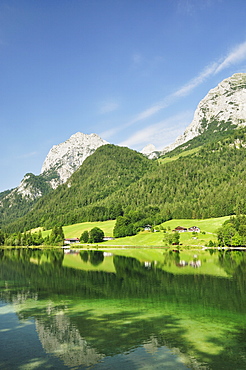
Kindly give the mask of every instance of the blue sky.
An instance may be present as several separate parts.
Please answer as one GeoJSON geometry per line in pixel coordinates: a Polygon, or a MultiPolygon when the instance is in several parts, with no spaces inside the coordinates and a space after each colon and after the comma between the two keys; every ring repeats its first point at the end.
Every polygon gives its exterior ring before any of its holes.
{"type": "Polygon", "coordinates": [[[219,82],[237,72],[246,72],[246,0],[240,0],[0,0],[0,121],[1,129],[0,168],[1,172],[0,191],[16,187],[27,172],[39,174],[44,160],[51,147],[66,140],[73,134],[79,131],[87,134],[96,133],[109,142],[139,150],[151,142],[160,150],[174,141],[191,122],[197,105],[210,89],[216,86],[219,82]]]}

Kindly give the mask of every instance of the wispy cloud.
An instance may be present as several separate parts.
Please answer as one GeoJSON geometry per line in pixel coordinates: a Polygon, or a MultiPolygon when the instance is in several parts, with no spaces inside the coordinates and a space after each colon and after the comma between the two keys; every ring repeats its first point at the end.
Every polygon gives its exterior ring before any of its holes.
{"type": "Polygon", "coordinates": [[[144,128],[136,132],[131,136],[127,139],[119,143],[119,145],[124,146],[141,149],[146,145],[150,143],[155,143],[156,149],[162,149],[165,144],[167,145],[174,140],[177,136],[181,134],[190,122],[190,121],[194,112],[186,111],[179,114],[171,117],[167,119],[154,124],[144,128]]]}
{"type": "Polygon", "coordinates": [[[129,126],[130,125],[136,122],[146,119],[150,117],[159,111],[167,106],[167,102],[166,104],[164,100],[162,101],[164,102],[160,102],[156,104],[142,112],[137,115],[133,120],[129,122],[129,126]]]}
{"type": "Polygon", "coordinates": [[[182,13],[187,14],[191,16],[196,15],[196,14],[198,11],[202,11],[207,8],[211,6],[213,6],[216,1],[222,1],[220,0],[204,0],[200,1],[194,0],[179,0],[177,4],[177,9],[179,13],[184,14],[182,13]]]}
{"type": "Polygon", "coordinates": [[[240,62],[246,59],[246,42],[245,42],[238,45],[230,52],[228,54],[219,64],[216,69],[215,73],[219,73],[220,71],[240,62]]]}
{"type": "MultiPolygon", "coordinates": [[[[169,106],[173,103],[178,99],[185,96],[189,95],[193,90],[203,83],[210,77],[233,65],[246,60],[246,42],[240,44],[235,47],[224,57],[218,60],[211,63],[203,69],[200,73],[185,84],[172,93],[143,111],[139,113],[131,120],[125,124],[119,127],[114,129],[107,132],[107,137],[113,136],[118,132],[136,123],[151,117],[163,109],[169,106]]],[[[144,130],[139,132],[135,135],[143,135],[148,132],[144,130]]],[[[131,137],[129,143],[130,143],[132,139],[135,143],[136,141],[135,137],[131,137]]]]}
{"type": "Polygon", "coordinates": [[[213,62],[204,68],[201,73],[196,76],[192,79],[186,84],[180,87],[178,90],[166,97],[161,101],[155,104],[151,107],[138,114],[131,122],[132,123],[143,120],[150,117],[168,106],[172,103],[178,98],[190,94],[194,89],[200,85],[207,79],[211,76],[216,74],[225,69],[246,59],[246,42],[240,44],[233,48],[231,52],[229,52],[227,56],[217,61],[213,62]]]}
{"type": "Polygon", "coordinates": [[[215,62],[210,65],[206,67],[205,68],[202,72],[191,80],[186,84],[173,93],[173,97],[180,97],[188,95],[193,90],[198,86],[202,84],[205,80],[213,74],[214,74],[216,70],[218,67],[218,63],[215,62]]]}
{"type": "Polygon", "coordinates": [[[141,62],[143,61],[143,58],[141,54],[139,53],[134,53],[132,58],[134,65],[138,65],[142,63],[141,62]]]}
{"type": "Polygon", "coordinates": [[[100,114],[104,114],[112,112],[118,109],[120,105],[119,104],[117,101],[109,100],[110,101],[106,101],[102,103],[99,109],[100,114]]]}
{"type": "Polygon", "coordinates": [[[37,155],[39,153],[35,152],[28,152],[30,153],[25,153],[18,156],[17,158],[20,159],[29,158],[37,155]]]}
{"type": "Polygon", "coordinates": [[[175,92],[173,95],[177,97],[182,96],[188,95],[192,90],[204,82],[207,78],[220,72],[224,69],[228,68],[232,65],[234,65],[245,60],[246,60],[246,42],[240,44],[235,47],[228,53],[226,57],[224,57],[219,60],[212,63],[204,69],[201,73],[175,92]]]}
{"type": "Polygon", "coordinates": [[[99,136],[103,138],[104,140],[108,140],[119,132],[122,128],[123,127],[119,127],[115,126],[115,127],[108,130],[106,130],[102,132],[99,133],[99,136]]]}

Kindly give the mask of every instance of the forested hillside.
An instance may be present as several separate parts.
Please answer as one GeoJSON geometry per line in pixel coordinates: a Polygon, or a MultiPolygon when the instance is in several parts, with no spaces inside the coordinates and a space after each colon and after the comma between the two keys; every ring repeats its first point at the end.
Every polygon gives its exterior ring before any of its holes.
{"type": "Polygon", "coordinates": [[[234,133],[237,128],[237,126],[233,124],[229,121],[227,122],[223,121],[219,121],[215,119],[208,124],[206,120],[204,119],[200,127],[206,127],[206,131],[205,131],[200,135],[193,138],[193,139],[186,142],[169,152],[168,152],[167,156],[177,155],[178,154],[189,149],[189,150],[213,143],[228,137],[231,135],[233,136],[234,133]]]}
{"type": "Polygon", "coordinates": [[[101,147],[91,156],[87,158],[80,168],[73,174],[68,183],[59,187],[53,192],[39,200],[33,210],[24,217],[11,224],[5,226],[5,229],[12,232],[27,229],[38,226],[49,228],[55,225],[64,225],[79,222],[112,219],[124,215],[127,221],[139,227],[148,222],[154,224],[173,218],[204,218],[225,216],[239,212],[246,213],[246,128],[240,130],[236,130],[226,138],[203,146],[196,152],[168,163],[161,164],[157,161],[149,160],[139,153],[126,148],[109,145],[101,147]]]}
{"type": "Polygon", "coordinates": [[[117,197],[124,207],[128,206],[131,209],[140,209],[147,204],[158,206],[161,214],[164,219],[175,218],[201,218],[218,217],[232,214],[239,210],[246,213],[245,200],[246,172],[245,168],[246,164],[245,156],[246,152],[245,148],[236,149],[234,146],[230,147],[217,144],[208,146],[197,153],[187,157],[183,157],[175,161],[159,166],[159,170],[148,176],[144,176],[140,181],[129,188],[127,193],[119,192],[117,197]]]}
{"type": "Polygon", "coordinates": [[[41,198],[29,213],[15,222],[9,225],[3,226],[3,228],[12,231],[27,229],[41,225],[48,228],[52,225],[65,225],[87,220],[91,221],[98,220],[114,219],[119,215],[123,213],[120,203],[107,203],[107,209],[100,207],[100,202],[111,194],[121,189],[124,190],[132,183],[137,181],[146,173],[157,167],[157,163],[150,160],[141,154],[130,149],[109,144],[98,148],[95,153],[88,157],[77,171],[72,175],[67,183],[58,187],[56,190],[41,198]]]}
{"type": "Polygon", "coordinates": [[[32,207],[36,203],[38,196],[44,195],[48,193],[52,190],[49,180],[56,176],[52,174],[47,174],[36,176],[31,173],[25,174],[25,176],[20,187],[22,187],[22,193],[16,188],[9,191],[6,191],[0,194],[0,200],[1,204],[0,211],[0,229],[2,224],[10,223],[20,217],[24,216],[32,207]],[[27,196],[23,196],[23,192],[25,192],[27,196]]]}

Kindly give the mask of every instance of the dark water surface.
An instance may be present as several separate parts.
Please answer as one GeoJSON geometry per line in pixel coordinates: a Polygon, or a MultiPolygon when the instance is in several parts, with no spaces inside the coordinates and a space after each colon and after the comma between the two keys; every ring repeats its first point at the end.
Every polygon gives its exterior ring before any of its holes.
{"type": "Polygon", "coordinates": [[[0,369],[7,369],[150,369],[246,369],[246,251],[169,251],[148,249],[138,250],[116,250],[108,252],[87,250],[78,252],[57,250],[5,249],[0,252],[0,369]]]}

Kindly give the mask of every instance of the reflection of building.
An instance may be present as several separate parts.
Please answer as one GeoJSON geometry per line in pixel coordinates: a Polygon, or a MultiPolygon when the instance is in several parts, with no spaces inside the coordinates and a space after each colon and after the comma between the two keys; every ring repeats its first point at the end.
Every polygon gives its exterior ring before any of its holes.
{"type": "Polygon", "coordinates": [[[113,255],[113,253],[109,252],[103,252],[103,256],[106,257],[112,257],[113,255]]]}
{"type": "Polygon", "coordinates": [[[183,267],[190,266],[196,268],[201,267],[201,261],[199,260],[187,262],[183,260],[180,260],[178,264],[177,262],[177,266],[179,267],[183,267]]]}
{"type": "Polygon", "coordinates": [[[146,262],[145,260],[144,265],[146,268],[151,268],[151,262],[147,261],[146,262]]]}
{"type": "Polygon", "coordinates": [[[201,267],[201,261],[199,260],[195,261],[192,261],[188,264],[191,266],[195,268],[201,267]]]}

